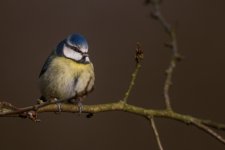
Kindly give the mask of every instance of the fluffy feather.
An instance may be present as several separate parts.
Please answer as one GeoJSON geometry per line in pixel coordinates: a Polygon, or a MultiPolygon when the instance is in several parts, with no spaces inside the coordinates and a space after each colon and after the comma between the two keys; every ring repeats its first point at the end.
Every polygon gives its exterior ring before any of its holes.
{"type": "Polygon", "coordinates": [[[76,95],[77,93],[81,93],[85,90],[88,90],[85,92],[88,92],[92,90],[94,83],[95,78],[94,75],[94,69],[92,63],[84,64],[78,63],[70,59],[63,57],[54,57],[49,64],[47,69],[44,74],[40,76],[40,87],[42,95],[47,99],[47,100],[52,98],[63,99],[71,98],[71,97],[76,95]]]}

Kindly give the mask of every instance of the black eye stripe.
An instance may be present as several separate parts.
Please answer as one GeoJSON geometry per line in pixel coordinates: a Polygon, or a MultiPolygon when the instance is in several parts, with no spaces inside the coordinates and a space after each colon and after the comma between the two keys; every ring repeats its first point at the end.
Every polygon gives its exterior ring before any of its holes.
{"type": "Polygon", "coordinates": [[[87,54],[81,51],[76,47],[72,46],[67,43],[64,44],[67,46],[67,47],[72,49],[77,52],[83,54],[87,54]]]}

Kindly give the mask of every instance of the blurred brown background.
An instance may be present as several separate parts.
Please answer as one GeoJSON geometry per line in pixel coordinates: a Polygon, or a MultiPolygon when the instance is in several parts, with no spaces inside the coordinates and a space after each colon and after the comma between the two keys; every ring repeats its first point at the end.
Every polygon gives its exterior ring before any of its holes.
{"type": "MultiPolygon", "coordinates": [[[[0,83],[1,87],[0,98],[20,106],[32,105],[40,95],[37,86],[38,76],[42,66],[49,53],[57,44],[61,40],[71,33],[78,32],[82,34],[88,39],[91,58],[94,64],[97,78],[94,91],[85,102],[85,104],[95,104],[112,102],[120,99],[127,88],[134,65],[133,59],[136,42],[141,41],[145,54],[145,59],[134,89],[129,99],[129,103],[150,108],[165,108],[162,93],[164,78],[164,71],[167,67],[172,52],[163,45],[168,39],[159,24],[150,18],[150,6],[144,6],[144,0],[107,1],[103,0],[74,0],[58,1],[52,0],[40,1],[20,0],[0,1],[0,40],[1,46],[0,73],[0,83]]],[[[184,113],[225,123],[225,99],[225,69],[225,37],[225,19],[224,0],[191,0],[165,0],[162,6],[162,10],[168,20],[177,26],[178,41],[180,53],[186,58],[179,64],[174,76],[174,85],[172,89],[172,104],[175,110],[184,113]]],[[[18,149],[47,150],[51,149],[58,150],[64,149],[69,150],[75,149],[80,150],[92,149],[97,150],[120,150],[124,149],[135,150],[139,149],[146,150],[154,150],[158,149],[152,130],[145,119],[131,114],[120,112],[97,113],[93,118],[87,119],[83,116],[63,113],[59,115],[52,113],[46,113],[39,116],[43,122],[36,124],[31,121],[18,118],[0,118],[0,149],[5,150],[18,149]]],[[[208,135],[192,126],[188,126],[172,120],[162,119],[156,119],[163,144],[166,150],[188,150],[192,149],[217,150],[224,150],[225,146],[208,135]]]]}

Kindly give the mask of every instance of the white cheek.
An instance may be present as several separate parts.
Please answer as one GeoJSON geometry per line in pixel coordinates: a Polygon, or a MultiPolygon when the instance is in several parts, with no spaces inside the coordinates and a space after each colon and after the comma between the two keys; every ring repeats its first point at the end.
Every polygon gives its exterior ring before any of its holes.
{"type": "Polygon", "coordinates": [[[64,55],[68,58],[73,59],[77,61],[81,60],[82,59],[82,55],[80,53],[76,52],[73,50],[67,47],[64,47],[63,51],[64,55]]]}

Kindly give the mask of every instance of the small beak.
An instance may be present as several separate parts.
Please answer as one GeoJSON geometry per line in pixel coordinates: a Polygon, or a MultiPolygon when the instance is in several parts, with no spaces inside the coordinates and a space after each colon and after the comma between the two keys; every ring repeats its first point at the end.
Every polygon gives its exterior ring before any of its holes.
{"type": "Polygon", "coordinates": [[[89,55],[87,53],[83,53],[82,56],[82,60],[87,63],[90,62],[89,55]]]}
{"type": "Polygon", "coordinates": [[[84,52],[83,57],[88,57],[89,56],[86,52],[85,54],[84,52]]]}

